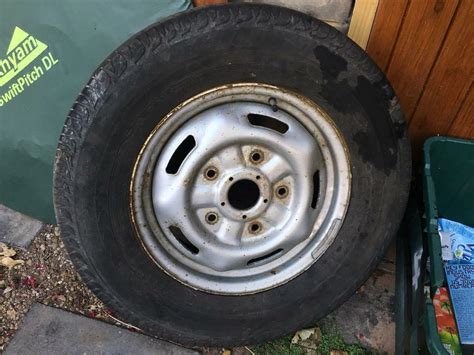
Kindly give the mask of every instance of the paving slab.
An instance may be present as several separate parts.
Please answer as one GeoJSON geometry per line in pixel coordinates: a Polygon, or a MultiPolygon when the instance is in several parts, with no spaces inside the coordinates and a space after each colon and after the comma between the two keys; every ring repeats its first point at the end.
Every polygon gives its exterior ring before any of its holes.
{"type": "Polygon", "coordinates": [[[191,355],[198,354],[198,352],[162,341],[109,324],[55,308],[35,303],[26,316],[20,328],[15,334],[11,342],[7,347],[4,353],[6,355],[20,354],[24,355],[35,354],[66,354],[70,355],[77,354],[148,354],[191,355]]]}
{"type": "Polygon", "coordinates": [[[27,248],[33,239],[43,226],[43,223],[40,221],[13,210],[1,204],[0,205],[0,241],[9,245],[12,246],[27,248]]]}
{"type": "Polygon", "coordinates": [[[323,327],[336,327],[338,332],[347,344],[359,343],[368,348],[373,349],[380,353],[395,354],[395,348],[395,243],[393,243],[384,259],[366,282],[350,299],[324,319],[322,323],[323,327]]]}

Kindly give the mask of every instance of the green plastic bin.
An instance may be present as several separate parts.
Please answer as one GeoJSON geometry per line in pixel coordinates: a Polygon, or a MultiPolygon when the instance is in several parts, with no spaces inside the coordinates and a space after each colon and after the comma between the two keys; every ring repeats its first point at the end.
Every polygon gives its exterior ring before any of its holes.
{"type": "Polygon", "coordinates": [[[438,231],[438,218],[441,217],[462,223],[469,226],[474,226],[474,141],[440,136],[428,139],[424,145],[423,195],[426,219],[426,232],[429,260],[429,282],[431,291],[425,302],[423,318],[427,348],[433,354],[448,354],[439,340],[433,306],[431,300],[437,288],[446,285],[443,263],[441,257],[441,246],[438,231]]]}
{"type": "MultiPolygon", "coordinates": [[[[474,227],[474,141],[447,137],[432,137],[425,142],[424,149],[423,184],[423,199],[419,198],[420,194],[416,180],[413,186],[403,223],[400,228],[397,240],[396,283],[396,354],[415,354],[428,352],[432,354],[449,354],[442,344],[438,334],[435,313],[432,299],[438,288],[447,285],[441,255],[441,245],[438,233],[438,217],[444,217],[474,227]]],[[[474,349],[464,348],[464,353],[474,354],[474,349]]]]}

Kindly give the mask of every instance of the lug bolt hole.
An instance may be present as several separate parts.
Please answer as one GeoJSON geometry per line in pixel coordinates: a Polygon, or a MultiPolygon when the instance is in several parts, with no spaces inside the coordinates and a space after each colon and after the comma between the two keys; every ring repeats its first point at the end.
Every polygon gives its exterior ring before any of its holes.
{"type": "Polygon", "coordinates": [[[261,178],[258,174],[256,177],[257,180],[260,180],[261,178]]]}
{"type": "Polygon", "coordinates": [[[276,193],[279,198],[284,198],[288,196],[288,188],[285,186],[280,186],[276,188],[276,193]]]}
{"type": "Polygon", "coordinates": [[[217,214],[213,212],[210,212],[206,214],[205,218],[207,223],[210,224],[215,224],[218,220],[218,216],[217,214]]]}
{"type": "Polygon", "coordinates": [[[249,228],[249,232],[253,234],[257,234],[261,232],[262,228],[262,225],[258,222],[253,222],[255,223],[251,223],[248,228],[249,228]]]}
{"type": "Polygon", "coordinates": [[[245,219],[247,218],[247,215],[243,215],[242,218],[245,219]]]}
{"type": "Polygon", "coordinates": [[[221,206],[225,206],[226,203],[225,202],[221,202],[221,206]]]}
{"type": "Polygon", "coordinates": [[[229,181],[233,181],[234,180],[233,177],[229,177],[229,181]]]}
{"type": "Polygon", "coordinates": [[[266,203],[268,202],[268,199],[264,199],[263,202],[266,203]]]}
{"type": "Polygon", "coordinates": [[[213,180],[218,176],[218,172],[216,168],[214,167],[211,167],[207,168],[204,174],[205,178],[209,180],[213,180]]]}
{"type": "Polygon", "coordinates": [[[250,155],[250,159],[252,163],[257,164],[262,162],[264,158],[264,155],[262,151],[258,150],[253,150],[250,155]]]}

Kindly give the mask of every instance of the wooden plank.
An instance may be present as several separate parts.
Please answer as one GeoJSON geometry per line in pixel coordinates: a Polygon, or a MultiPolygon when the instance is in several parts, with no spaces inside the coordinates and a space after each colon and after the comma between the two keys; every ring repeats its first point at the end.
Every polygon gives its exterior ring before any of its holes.
{"type": "Polygon", "coordinates": [[[399,97],[401,105],[409,121],[414,111],[432,67],[437,57],[453,15],[458,4],[458,0],[417,0],[410,3],[404,22],[387,69],[387,75],[399,97]]]}
{"type": "Polygon", "coordinates": [[[462,138],[470,139],[474,139],[474,87],[472,84],[459,113],[455,119],[448,132],[448,135],[457,137],[462,138]]]}
{"type": "Polygon", "coordinates": [[[474,72],[474,1],[469,0],[461,2],[445,40],[444,45],[428,80],[424,91],[410,123],[410,134],[416,144],[430,136],[438,134],[443,135],[447,134],[458,112],[463,109],[461,105],[469,105],[465,98],[473,82],[474,72]]]}
{"type": "Polygon", "coordinates": [[[362,48],[365,49],[370,35],[378,5],[379,0],[356,0],[355,3],[349,28],[348,32],[348,36],[362,48]]]}
{"type": "Polygon", "coordinates": [[[379,67],[384,71],[386,70],[398,36],[403,19],[409,3],[409,0],[380,0],[377,10],[372,30],[371,31],[367,46],[367,52],[379,67]]]}

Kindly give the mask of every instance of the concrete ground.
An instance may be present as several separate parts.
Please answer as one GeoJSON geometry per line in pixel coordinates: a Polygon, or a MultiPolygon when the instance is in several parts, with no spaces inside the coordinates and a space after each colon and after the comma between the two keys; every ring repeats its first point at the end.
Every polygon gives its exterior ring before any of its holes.
{"type": "Polygon", "coordinates": [[[394,242],[384,259],[379,265],[376,270],[360,289],[353,296],[334,312],[326,317],[322,324],[335,324],[338,332],[348,344],[359,342],[365,347],[379,352],[391,354],[395,354],[395,258],[396,252],[394,242]]]}
{"type": "MultiPolygon", "coordinates": [[[[51,307],[36,304],[31,308],[19,329],[6,349],[6,354],[58,353],[78,353],[112,353],[116,354],[131,353],[140,348],[140,353],[193,354],[190,350],[96,320],[77,315],[51,307]]],[[[349,344],[358,343],[379,353],[393,354],[395,346],[394,302],[395,280],[395,248],[391,247],[384,260],[365,284],[343,305],[320,322],[321,328],[334,329],[349,344]]],[[[0,241],[10,246],[26,248],[42,227],[42,223],[0,205],[0,241]]]]}
{"type": "Polygon", "coordinates": [[[51,307],[35,304],[27,314],[20,329],[15,335],[4,353],[5,355],[22,354],[36,354],[40,355],[61,354],[81,355],[86,354],[163,354],[176,355],[180,354],[187,355],[198,354],[198,352],[140,334],[129,331],[119,327],[51,307]]]}
{"type": "Polygon", "coordinates": [[[15,246],[26,248],[30,243],[42,227],[43,223],[37,220],[17,212],[1,204],[0,205],[0,242],[15,246]]]}

